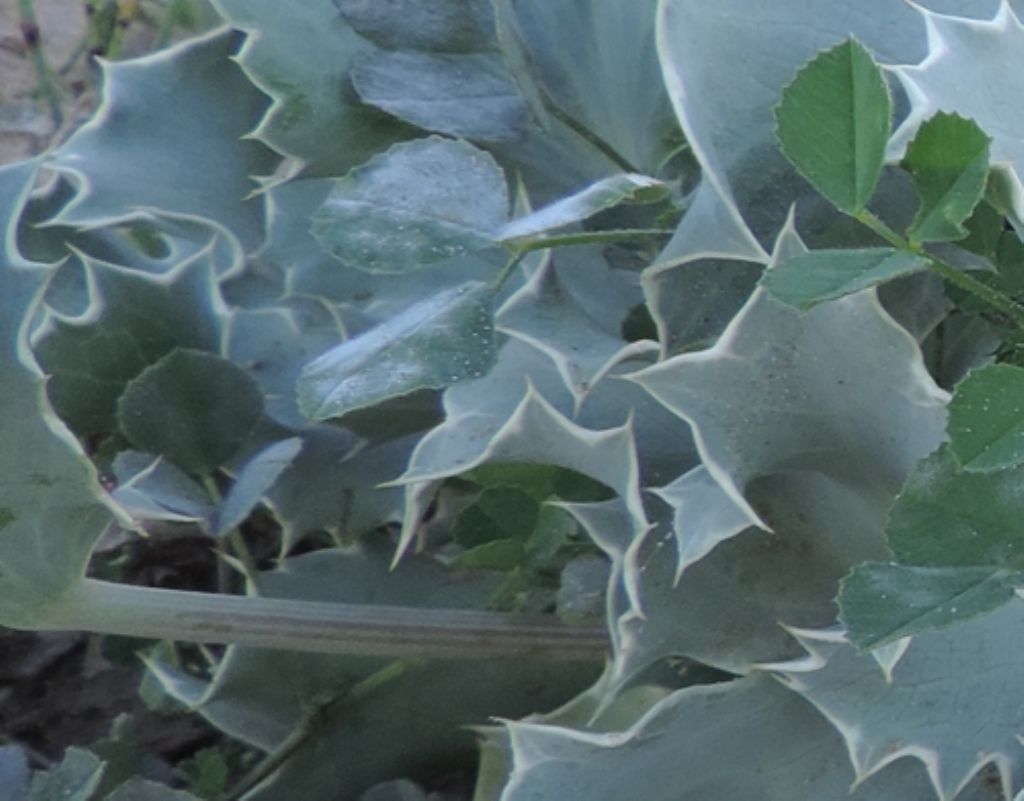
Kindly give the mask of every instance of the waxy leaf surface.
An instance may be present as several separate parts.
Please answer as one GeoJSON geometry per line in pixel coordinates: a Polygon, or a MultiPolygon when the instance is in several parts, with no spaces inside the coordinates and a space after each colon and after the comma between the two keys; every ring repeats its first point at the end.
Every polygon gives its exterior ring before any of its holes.
{"type": "Polygon", "coordinates": [[[989,471],[1016,466],[1024,462],[1024,369],[1008,364],[994,364],[974,370],[955,388],[950,407],[949,431],[952,453],[967,471],[989,471]]]}
{"type": "Polygon", "coordinates": [[[495,230],[508,216],[508,200],[503,172],[491,156],[464,142],[433,137],[395,146],[340,180],[313,219],[313,231],[325,249],[344,263],[372,272],[404,273],[464,253],[489,247],[495,230]]]}

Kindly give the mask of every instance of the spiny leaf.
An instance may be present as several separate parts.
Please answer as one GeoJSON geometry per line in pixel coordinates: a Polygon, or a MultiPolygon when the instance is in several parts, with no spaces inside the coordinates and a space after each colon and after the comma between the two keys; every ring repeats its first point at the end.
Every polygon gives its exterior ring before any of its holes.
{"type": "Polygon", "coordinates": [[[251,432],[262,414],[263,396],[255,382],[236,365],[212,354],[188,349],[176,349],[132,379],[118,403],[118,421],[123,432],[137,448],[163,456],[186,472],[206,473],[221,466],[236,453],[245,437],[251,432]]]}
{"type": "Polygon", "coordinates": [[[942,112],[922,124],[909,146],[901,165],[913,178],[922,203],[907,233],[908,238],[917,242],[953,241],[963,239],[969,233],[963,224],[971,215],[984,194],[988,172],[990,139],[974,122],[956,115],[942,112]]]}
{"type": "Polygon", "coordinates": [[[996,364],[974,370],[956,387],[950,406],[949,432],[952,452],[967,471],[990,471],[1024,464],[1024,369],[1008,364],[996,364]]]}
{"type": "Polygon", "coordinates": [[[246,247],[255,247],[262,239],[264,222],[263,205],[259,199],[245,199],[257,187],[252,176],[272,173],[279,158],[260,142],[245,138],[267,110],[268,99],[251,84],[231,57],[241,40],[238,32],[224,28],[134,61],[104,64],[104,101],[93,124],[82,127],[51,155],[50,166],[68,174],[80,186],[74,200],[61,210],[55,221],[63,224],[89,226],[137,217],[141,209],[198,217],[230,230],[246,247]]]}
{"type": "Polygon", "coordinates": [[[776,110],[777,134],[783,153],[813,186],[842,211],[855,213],[863,209],[873,195],[882,170],[892,117],[892,103],[882,72],[862,44],[852,38],[820,54],[801,70],[786,89],[776,110]]]}
{"type": "Polygon", "coordinates": [[[924,270],[930,264],[926,257],[889,248],[818,250],[787,259],[776,267],[764,273],[760,284],[776,298],[790,305],[805,309],[826,301],[835,299],[876,286],[890,280],[924,270]]]}
{"type": "Polygon", "coordinates": [[[492,234],[507,217],[508,203],[504,174],[492,157],[465,142],[432,137],[396,146],[340,179],[320,210],[313,216],[313,232],[326,250],[345,263],[371,272],[401,273],[492,245],[492,234]]]}
{"type": "Polygon", "coordinates": [[[441,292],[409,307],[383,324],[334,348],[308,364],[303,370],[298,386],[300,410],[311,419],[324,420],[422,389],[439,389],[462,380],[486,374],[496,355],[493,324],[493,289],[478,282],[470,282],[441,292]]]}
{"type": "MultiPolygon", "coordinates": [[[[1024,691],[1024,677],[1018,667],[1024,657],[1024,639],[1011,635],[1024,625],[1024,605],[1017,599],[995,611],[946,630],[928,632],[915,637],[896,664],[883,671],[872,654],[860,654],[832,631],[794,633],[811,656],[781,670],[789,687],[810,700],[844,737],[858,780],[885,767],[909,761],[898,757],[907,756],[919,760],[927,771],[938,799],[956,798],[965,785],[978,785],[978,774],[986,764],[998,778],[994,794],[1001,797],[998,786],[1014,787],[1024,763],[1017,735],[1024,723],[1024,709],[1008,699],[1019,699],[1024,691]]],[[[883,778],[892,768],[886,767],[879,774],[883,778]]],[[[965,788],[965,797],[976,797],[965,788]]],[[[927,795],[894,796],[905,798],[927,795]]]]}
{"type": "Polygon", "coordinates": [[[302,447],[302,439],[294,437],[271,444],[247,462],[238,474],[236,479],[217,514],[215,523],[212,527],[214,536],[221,536],[244,520],[277,480],[283,471],[290,466],[302,447]]]}

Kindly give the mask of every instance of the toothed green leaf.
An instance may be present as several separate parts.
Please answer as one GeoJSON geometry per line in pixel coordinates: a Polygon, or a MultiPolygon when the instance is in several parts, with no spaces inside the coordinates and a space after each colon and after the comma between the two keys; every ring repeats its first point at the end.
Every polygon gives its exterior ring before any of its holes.
{"type": "Polygon", "coordinates": [[[1016,466],[1024,462],[1024,369],[1008,364],[998,364],[980,368],[970,373],[955,389],[950,408],[949,432],[952,452],[963,467],[970,471],[986,472],[1016,466]]]}
{"type": "Polygon", "coordinates": [[[892,120],[892,102],[882,73],[865,47],[853,38],[820,54],[801,70],[784,92],[775,113],[779,141],[784,154],[807,180],[841,210],[852,213],[862,210],[873,195],[881,173],[892,120]]]}
{"type": "Polygon", "coordinates": [[[772,296],[785,303],[804,309],[876,286],[890,280],[912,274],[928,268],[929,260],[925,257],[889,248],[872,248],[856,250],[817,250],[787,259],[773,269],[765,272],[760,283],[772,296]]]}
{"type": "Polygon", "coordinates": [[[196,350],[176,349],[132,379],[118,402],[118,422],[123,432],[138,449],[163,456],[180,468],[191,473],[207,473],[223,465],[234,455],[260,418],[263,406],[262,396],[253,380],[242,369],[219,357],[196,350]]]}
{"type": "Polygon", "coordinates": [[[901,166],[912,175],[921,201],[921,206],[906,235],[912,240],[919,242],[952,241],[963,239],[969,233],[963,224],[971,215],[984,194],[988,175],[990,138],[973,122],[954,114],[940,113],[923,123],[909,145],[901,166]]]}

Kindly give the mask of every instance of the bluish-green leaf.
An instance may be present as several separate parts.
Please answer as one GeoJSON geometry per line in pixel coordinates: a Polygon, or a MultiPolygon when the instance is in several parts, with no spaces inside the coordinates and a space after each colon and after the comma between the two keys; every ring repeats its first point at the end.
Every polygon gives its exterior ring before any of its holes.
{"type": "Polygon", "coordinates": [[[972,372],[955,388],[950,407],[949,431],[952,452],[967,471],[988,471],[1017,466],[1024,462],[1024,369],[1010,364],[997,364],[980,368],[972,372]]]}
{"type": "Polygon", "coordinates": [[[238,474],[234,483],[217,513],[213,531],[214,536],[220,536],[241,523],[275,483],[285,469],[290,466],[302,447],[302,438],[293,437],[273,444],[264,449],[246,463],[238,474]]]}
{"type": "Polygon", "coordinates": [[[882,170],[892,117],[892,104],[883,74],[863,45],[851,38],[831,49],[821,53],[802,69],[786,89],[776,110],[777,136],[784,154],[812,185],[842,211],[853,213],[862,210],[873,195],[882,170]]]}
{"type": "Polygon", "coordinates": [[[860,649],[869,649],[929,630],[943,628],[994,610],[1013,598],[1015,587],[1024,582],[1024,574],[988,567],[932,567],[879,563],[869,563],[856,567],[842,582],[839,598],[840,619],[846,627],[849,640],[860,649]]]}
{"type": "Polygon", "coordinates": [[[338,176],[411,133],[408,128],[357,102],[347,76],[354,60],[377,49],[345,23],[332,0],[305,0],[300,5],[283,4],[276,0],[214,0],[214,5],[230,25],[249,34],[236,59],[253,84],[274,100],[252,134],[275,150],[297,161],[291,171],[301,168],[306,176],[338,176]]]}
{"type": "Polygon", "coordinates": [[[388,50],[411,50],[441,52],[473,52],[491,49],[495,46],[494,13],[489,0],[432,0],[429,4],[417,0],[394,0],[384,3],[373,0],[334,0],[334,4],[345,20],[361,35],[388,50]]]}
{"type": "Polygon", "coordinates": [[[528,122],[528,110],[515,84],[508,75],[499,56],[492,54],[442,54],[407,52],[381,52],[360,60],[352,70],[353,85],[364,102],[427,131],[489,143],[518,140],[524,136],[528,122]]]}
{"type": "Polygon", "coordinates": [[[941,112],[920,126],[900,165],[912,175],[922,203],[906,236],[916,242],[954,241],[964,238],[968,232],[963,224],[971,215],[984,194],[988,175],[990,138],[973,121],[954,114],[941,112]]]}
{"type": "Polygon", "coordinates": [[[823,250],[813,251],[787,259],[776,267],[764,273],[761,283],[772,296],[790,305],[806,309],[825,301],[832,300],[876,286],[886,281],[924,270],[930,262],[925,257],[889,248],[879,248],[823,250]]]}
{"type": "Polygon", "coordinates": [[[213,512],[213,505],[209,495],[203,487],[168,461],[160,457],[133,451],[121,451],[112,464],[117,486],[111,494],[135,520],[152,520],[172,522],[205,522],[213,512]]]}
{"type": "Polygon", "coordinates": [[[303,371],[298,386],[300,410],[311,419],[324,420],[422,389],[438,389],[468,378],[476,378],[486,373],[495,359],[496,349],[493,322],[493,289],[478,282],[470,282],[454,288],[442,291],[413,305],[381,325],[334,348],[308,364],[303,371]]]}
{"type": "Polygon", "coordinates": [[[508,211],[507,189],[502,171],[490,155],[464,142],[432,137],[396,146],[340,179],[314,218],[312,230],[325,249],[346,264],[372,272],[403,273],[474,250],[491,247],[493,232],[505,221],[508,211]]]}
{"type": "Polygon", "coordinates": [[[186,472],[205,473],[220,467],[237,451],[262,414],[263,396],[253,379],[236,365],[212,354],[186,349],[176,349],[141,373],[129,383],[118,403],[118,421],[123,432],[138,449],[164,456],[186,472]]]}

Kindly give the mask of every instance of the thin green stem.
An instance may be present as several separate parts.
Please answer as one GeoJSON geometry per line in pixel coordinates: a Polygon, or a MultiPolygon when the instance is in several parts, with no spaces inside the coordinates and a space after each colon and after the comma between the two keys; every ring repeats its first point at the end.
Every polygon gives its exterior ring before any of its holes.
{"type": "Polygon", "coordinates": [[[34,0],[18,0],[19,20],[21,32],[35,72],[38,93],[47,104],[55,134],[63,125],[63,114],[61,93],[42,46],[40,30],[35,13],[34,0]]]}
{"type": "Polygon", "coordinates": [[[338,697],[326,699],[311,706],[295,727],[279,745],[238,782],[236,786],[223,797],[221,801],[236,801],[275,772],[304,744],[319,733],[339,707],[356,704],[377,690],[423,664],[423,660],[409,659],[393,662],[364,679],[338,697]]]}
{"type": "Polygon", "coordinates": [[[568,626],[549,616],[535,616],[468,610],[329,603],[148,588],[84,579],[62,597],[54,600],[41,618],[33,621],[33,628],[53,630],[80,630],[103,634],[204,643],[218,643],[306,652],[406,658],[529,658],[584,661],[604,658],[609,646],[604,626],[568,626]]]}
{"type": "Polygon", "coordinates": [[[931,266],[943,279],[978,298],[1009,317],[1019,328],[1024,329],[1024,308],[1005,294],[980,281],[924,250],[922,244],[911,242],[896,232],[870,211],[862,210],[854,215],[854,217],[895,248],[918,255],[928,260],[931,266]]]}
{"type": "Polygon", "coordinates": [[[614,243],[622,241],[672,235],[674,231],[670,229],[656,228],[646,228],[642,229],[617,229],[598,231],[587,231],[547,236],[523,241],[510,246],[515,247],[517,252],[521,254],[539,250],[562,247],[614,243]]]}
{"type": "Polygon", "coordinates": [[[492,290],[496,292],[500,290],[525,257],[528,251],[522,250],[517,250],[512,253],[509,259],[498,274],[491,283],[492,290]]]}
{"type": "MultiPolygon", "coordinates": [[[[223,552],[225,548],[225,544],[230,546],[231,551],[241,565],[246,578],[250,581],[254,581],[258,572],[256,562],[242,534],[238,528],[234,526],[218,543],[223,552]]],[[[223,499],[213,475],[205,475],[203,479],[203,485],[210,497],[218,507],[222,504],[223,499]]],[[[226,590],[226,584],[223,576],[220,577],[221,590],[226,590]]],[[[221,564],[226,564],[222,558],[221,564]]]]}

